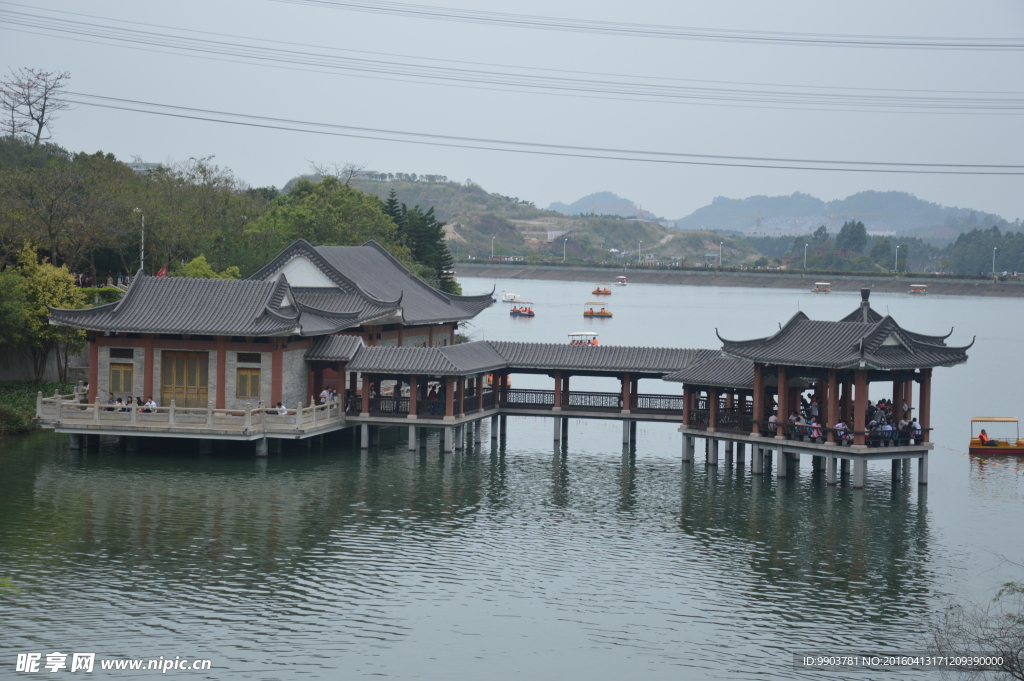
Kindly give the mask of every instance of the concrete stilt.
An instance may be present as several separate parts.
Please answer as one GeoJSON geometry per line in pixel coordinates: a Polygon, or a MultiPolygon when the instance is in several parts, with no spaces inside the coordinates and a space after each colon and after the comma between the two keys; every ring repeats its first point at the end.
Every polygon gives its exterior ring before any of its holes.
{"type": "Polygon", "coordinates": [[[281,439],[277,438],[268,438],[268,447],[270,452],[275,453],[280,453],[282,449],[282,443],[281,439]]]}
{"type": "Polygon", "coordinates": [[[417,427],[411,424],[408,428],[408,450],[413,451],[418,448],[417,443],[417,427]]]}
{"type": "Polygon", "coordinates": [[[840,464],[840,476],[848,476],[850,471],[849,472],[850,466],[850,459],[842,458],[840,464]]]}
{"type": "Polygon", "coordinates": [[[212,441],[208,439],[201,439],[199,443],[199,448],[200,454],[210,454],[212,450],[212,441]]]}
{"type": "Polygon", "coordinates": [[[902,481],[902,473],[903,463],[902,459],[893,459],[891,462],[892,473],[892,477],[893,481],[902,481]]]}
{"type": "Polygon", "coordinates": [[[478,420],[474,422],[474,443],[478,444],[482,443],[482,419],[478,419],[478,420]]]}
{"type": "Polygon", "coordinates": [[[453,452],[455,447],[454,441],[455,429],[453,426],[447,426],[442,429],[444,442],[443,447],[443,452],[453,452]]]}
{"type": "Polygon", "coordinates": [[[623,420],[622,424],[623,428],[622,441],[623,444],[629,444],[630,440],[630,422],[627,420],[623,420]]]}
{"type": "Polygon", "coordinates": [[[816,471],[815,472],[823,470],[824,466],[824,461],[825,457],[820,455],[812,455],[812,471],[816,471]]]}
{"type": "Polygon", "coordinates": [[[927,485],[928,481],[928,460],[927,455],[922,455],[918,460],[918,485],[927,485]]]}
{"type": "Polygon", "coordinates": [[[776,478],[785,478],[788,474],[787,458],[780,443],[775,446],[775,460],[776,478]]]}
{"type": "Polygon", "coordinates": [[[380,426],[372,426],[370,432],[371,441],[371,445],[376,446],[380,445],[380,434],[382,427],[380,426]]]}
{"type": "Polygon", "coordinates": [[[360,447],[363,449],[367,449],[370,444],[370,428],[369,424],[360,424],[360,447]]]}
{"type": "Polygon", "coordinates": [[[705,438],[706,446],[706,464],[710,466],[718,466],[718,441],[713,438],[705,438]]]}
{"type": "Polygon", "coordinates": [[[735,449],[736,465],[739,467],[743,467],[745,462],[745,451],[746,447],[745,443],[741,442],[737,442],[735,445],[735,449]]]}
{"type": "Polygon", "coordinates": [[[827,458],[826,480],[828,485],[837,485],[837,457],[830,455],[827,458]]]}
{"type": "Polygon", "coordinates": [[[725,449],[725,463],[726,467],[731,468],[733,464],[734,449],[732,441],[726,441],[724,449],[725,449]]]}
{"type": "Polygon", "coordinates": [[[630,442],[635,444],[637,440],[637,432],[638,422],[634,421],[630,421],[630,442]]]}
{"type": "Polygon", "coordinates": [[[507,436],[507,416],[502,414],[499,418],[500,424],[500,435],[503,437],[507,436]]]}
{"type": "Polygon", "coordinates": [[[426,448],[429,431],[427,428],[419,428],[418,439],[418,444],[419,448],[424,449],[426,448]]]}
{"type": "Polygon", "coordinates": [[[254,441],[255,455],[257,457],[268,457],[268,442],[266,438],[262,438],[254,441]]]}
{"type": "Polygon", "coordinates": [[[867,461],[863,459],[854,460],[854,467],[852,483],[852,487],[856,489],[862,488],[865,486],[867,467],[867,461]]]}
{"type": "Polygon", "coordinates": [[[688,435],[683,435],[683,445],[682,462],[692,462],[694,458],[695,442],[695,437],[688,435]]]}
{"type": "Polygon", "coordinates": [[[560,441],[561,437],[562,427],[561,421],[563,420],[559,417],[553,417],[554,427],[554,441],[560,441]]]}
{"type": "Polygon", "coordinates": [[[80,450],[82,445],[82,436],[79,434],[69,434],[70,448],[72,450],[80,450]]]}
{"type": "Polygon", "coordinates": [[[751,473],[757,475],[762,475],[764,471],[764,449],[755,445],[752,445],[752,449],[751,458],[752,462],[751,473]]]}
{"type": "Polygon", "coordinates": [[[492,440],[498,439],[499,433],[499,419],[498,415],[492,415],[490,423],[490,436],[492,440]]]}
{"type": "Polygon", "coordinates": [[[465,444],[465,425],[455,426],[455,432],[454,436],[455,440],[455,448],[459,450],[463,449],[465,444]]]}

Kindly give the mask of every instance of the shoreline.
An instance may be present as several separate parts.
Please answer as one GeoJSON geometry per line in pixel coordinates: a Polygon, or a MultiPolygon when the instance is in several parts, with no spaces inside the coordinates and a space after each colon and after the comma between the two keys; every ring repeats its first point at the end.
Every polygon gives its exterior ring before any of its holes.
{"type": "Polygon", "coordinates": [[[687,270],[646,270],[639,268],[618,268],[535,266],[490,263],[480,264],[463,262],[456,264],[457,275],[483,278],[552,280],[601,282],[614,281],[614,277],[624,274],[630,283],[648,283],[678,285],[759,288],[811,289],[816,281],[830,281],[832,291],[856,292],[866,285],[879,292],[909,293],[910,283],[926,283],[930,294],[993,297],[1024,297],[1024,282],[989,279],[978,280],[954,278],[939,280],[926,276],[919,282],[907,276],[895,277],[890,275],[816,274],[747,271],[737,272],[710,270],[706,272],[687,270]]]}

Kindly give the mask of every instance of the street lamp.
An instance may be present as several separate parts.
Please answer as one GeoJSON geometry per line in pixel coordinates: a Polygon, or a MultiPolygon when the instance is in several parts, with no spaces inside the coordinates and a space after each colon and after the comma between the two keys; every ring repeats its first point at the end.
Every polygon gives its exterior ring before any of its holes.
{"type": "Polygon", "coordinates": [[[995,262],[997,247],[993,248],[992,269],[992,273],[995,274],[995,262]]]}
{"type": "Polygon", "coordinates": [[[491,251],[491,258],[493,261],[494,255],[494,242],[496,237],[492,236],[491,251]]]}
{"type": "Polygon", "coordinates": [[[566,249],[567,239],[563,239],[563,264],[565,263],[566,257],[566,249]]]}
{"type": "Polygon", "coordinates": [[[898,255],[899,247],[900,247],[897,243],[896,248],[896,257],[894,265],[894,269],[898,274],[898,255]]]}
{"type": "Polygon", "coordinates": [[[640,264],[641,255],[642,249],[642,241],[639,241],[638,250],[638,264],[640,264]]]}
{"type": "Polygon", "coordinates": [[[141,232],[140,255],[140,270],[144,271],[144,251],[145,231],[144,214],[140,208],[136,207],[133,211],[133,213],[140,213],[141,217],[141,232]]]}
{"type": "Polygon", "coordinates": [[[720,242],[719,264],[720,269],[721,268],[723,264],[722,260],[723,254],[723,250],[724,242],[720,242]]]}
{"type": "Polygon", "coordinates": [[[806,270],[807,268],[807,249],[809,245],[805,243],[804,262],[804,264],[803,269],[806,270]]]}

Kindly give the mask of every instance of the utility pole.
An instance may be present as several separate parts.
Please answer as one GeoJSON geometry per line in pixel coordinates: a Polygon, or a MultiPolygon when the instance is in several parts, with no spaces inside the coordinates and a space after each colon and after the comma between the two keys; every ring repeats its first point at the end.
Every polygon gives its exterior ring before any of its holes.
{"type": "Polygon", "coordinates": [[[137,207],[132,211],[135,213],[140,213],[141,217],[141,232],[140,255],[140,270],[144,271],[144,258],[145,230],[144,213],[137,207]]]}
{"type": "Polygon", "coordinates": [[[566,250],[567,238],[563,240],[563,264],[565,263],[566,259],[566,250]]]}
{"type": "Polygon", "coordinates": [[[639,241],[638,250],[638,266],[640,263],[642,248],[642,241],[639,241]]]}
{"type": "Polygon", "coordinates": [[[719,268],[722,268],[723,264],[723,250],[724,242],[720,242],[719,264],[719,268]]]}
{"type": "Polygon", "coordinates": [[[995,264],[996,252],[998,247],[994,247],[993,249],[992,268],[992,274],[995,274],[995,264]]]}
{"type": "Polygon", "coordinates": [[[805,243],[804,262],[803,269],[806,270],[807,268],[807,251],[809,244],[805,243]]]}
{"type": "Polygon", "coordinates": [[[896,247],[896,257],[894,265],[894,269],[898,274],[898,258],[899,244],[897,244],[896,247]]]}
{"type": "Polygon", "coordinates": [[[491,251],[491,258],[493,261],[494,255],[494,242],[496,237],[492,236],[491,251]]]}

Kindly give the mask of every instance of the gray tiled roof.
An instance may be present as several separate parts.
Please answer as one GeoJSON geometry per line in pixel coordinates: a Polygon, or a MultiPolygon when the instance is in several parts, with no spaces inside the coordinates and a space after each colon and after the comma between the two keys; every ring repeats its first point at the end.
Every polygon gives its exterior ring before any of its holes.
{"type": "Polygon", "coordinates": [[[690,349],[617,346],[583,346],[577,345],[488,341],[509,365],[517,368],[538,370],[615,371],[655,374],[665,374],[687,366],[697,351],[690,349]]]}
{"type": "Polygon", "coordinates": [[[76,310],[51,309],[50,323],[89,330],[115,332],[256,336],[279,336],[297,334],[300,326],[300,311],[292,306],[280,307],[288,288],[287,281],[262,281],[176,278],[146,276],[140,271],[120,302],[76,310]]]}
{"type": "Polygon", "coordinates": [[[358,350],[348,367],[349,370],[376,373],[389,373],[449,376],[485,373],[505,366],[505,361],[487,342],[481,341],[451,346],[428,348],[414,348],[387,346],[366,347],[358,350]]]}
{"type": "Polygon", "coordinates": [[[331,335],[318,337],[313,345],[305,354],[305,359],[312,361],[332,361],[349,362],[361,348],[365,348],[362,338],[358,336],[342,335],[331,335]]]}
{"type": "Polygon", "coordinates": [[[905,331],[889,316],[882,316],[867,306],[867,292],[863,292],[864,301],[859,309],[839,321],[825,321],[811,320],[801,312],[796,314],[773,336],[743,341],[723,340],[723,354],[737,359],[772,364],[841,369],[860,368],[889,370],[950,366],[965,362],[970,345],[963,347],[950,347],[943,342],[947,336],[935,336],[905,331]]]}
{"type": "Polygon", "coordinates": [[[681,370],[662,376],[665,381],[686,383],[691,385],[717,387],[730,387],[744,389],[752,389],[754,376],[753,362],[724,356],[720,350],[697,350],[690,364],[681,370]]]}
{"type": "Polygon", "coordinates": [[[252,275],[251,279],[267,279],[273,277],[287,261],[298,255],[306,257],[337,284],[338,289],[322,289],[320,294],[313,293],[311,289],[302,289],[303,304],[320,310],[359,311],[365,308],[375,307],[386,311],[373,317],[360,316],[362,320],[376,319],[393,310],[400,309],[405,325],[430,324],[471,319],[495,301],[491,294],[475,296],[457,296],[438,291],[413,275],[381,246],[372,241],[357,247],[327,246],[315,247],[303,240],[297,240],[268,264],[252,275]]]}

